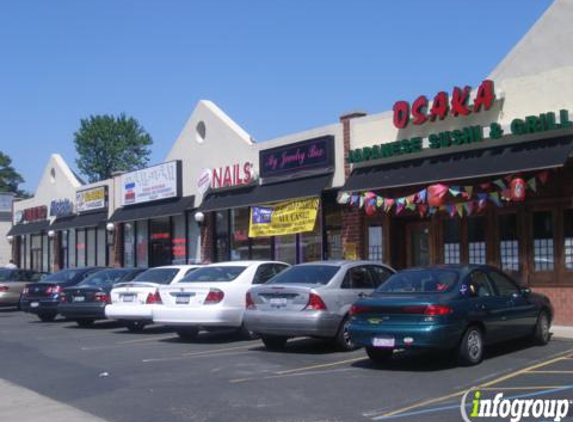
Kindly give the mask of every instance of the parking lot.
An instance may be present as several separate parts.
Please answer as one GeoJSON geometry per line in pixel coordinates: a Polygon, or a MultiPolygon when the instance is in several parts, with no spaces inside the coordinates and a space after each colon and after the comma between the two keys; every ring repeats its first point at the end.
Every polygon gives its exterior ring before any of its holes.
{"type": "Polygon", "coordinates": [[[52,323],[42,323],[32,316],[6,309],[0,311],[0,377],[11,382],[110,421],[362,421],[372,420],[431,421],[460,421],[460,398],[469,387],[479,386],[481,390],[503,391],[506,396],[524,395],[571,398],[573,382],[573,342],[555,339],[547,347],[533,347],[526,342],[494,347],[480,366],[468,368],[459,368],[445,356],[415,353],[400,353],[383,366],[370,363],[362,350],[346,353],[336,352],[330,344],[310,339],[292,340],[283,352],[267,352],[258,340],[245,341],[229,333],[203,334],[195,342],[183,342],[174,334],[159,326],[151,326],[142,333],[132,334],[114,322],[102,321],[87,329],[77,328],[75,323],[59,319],[52,323]]]}

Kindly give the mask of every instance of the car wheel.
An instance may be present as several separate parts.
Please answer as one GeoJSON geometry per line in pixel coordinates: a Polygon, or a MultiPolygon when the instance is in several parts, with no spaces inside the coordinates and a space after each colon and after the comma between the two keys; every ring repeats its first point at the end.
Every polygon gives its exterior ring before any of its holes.
{"type": "Polygon", "coordinates": [[[192,340],[196,338],[199,332],[199,328],[186,328],[184,329],[180,329],[176,330],[177,335],[179,336],[181,340],[187,341],[192,340]]]}
{"type": "Polygon", "coordinates": [[[549,342],[551,337],[550,330],[550,319],[547,311],[544,310],[539,313],[536,324],[534,329],[533,338],[535,344],[540,345],[545,345],[549,342]]]}
{"type": "Polygon", "coordinates": [[[342,351],[351,351],[356,349],[357,347],[350,337],[349,329],[350,321],[347,316],[342,322],[335,338],[335,343],[338,349],[342,351]]]}
{"type": "Polygon", "coordinates": [[[130,321],[125,323],[125,325],[129,332],[135,333],[137,332],[141,332],[144,328],[146,324],[144,322],[140,321],[130,321]]]}
{"type": "Polygon", "coordinates": [[[482,330],[476,326],[470,326],[464,334],[458,348],[457,359],[459,363],[464,366],[470,366],[479,364],[483,358],[484,344],[482,330]]]}
{"type": "Polygon", "coordinates": [[[264,335],[266,336],[261,336],[261,339],[267,349],[272,350],[279,350],[283,349],[287,342],[288,338],[283,336],[268,336],[264,335]]]}
{"type": "Polygon", "coordinates": [[[79,327],[85,328],[93,326],[94,320],[90,319],[80,319],[75,321],[79,327]]]}
{"type": "Polygon", "coordinates": [[[384,362],[388,360],[392,357],[393,353],[393,349],[382,348],[366,347],[366,352],[368,356],[372,361],[377,362],[384,362]]]}
{"type": "Polygon", "coordinates": [[[37,315],[39,319],[43,322],[50,322],[54,321],[57,315],[58,314],[50,313],[42,313],[37,315]]]}

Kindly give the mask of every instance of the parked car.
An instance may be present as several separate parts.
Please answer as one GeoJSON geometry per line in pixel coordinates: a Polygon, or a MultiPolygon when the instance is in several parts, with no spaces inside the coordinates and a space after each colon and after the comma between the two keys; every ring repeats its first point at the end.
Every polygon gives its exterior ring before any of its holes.
{"type": "Polygon", "coordinates": [[[62,316],[75,321],[79,326],[84,327],[90,326],[96,320],[106,318],[105,309],[111,302],[110,292],[115,284],[131,280],[136,276],[144,271],[144,268],[116,268],[99,271],[86,278],[77,285],[63,289],[58,307],[58,311],[62,316]]]}
{"type": "Polygon", "coordinates": [[[139,274],[131,282],[123,282],[115,285],[111,292],[111,304],[105,307],[105,313],[107,318],[114,319],[121,321],[129,330],[133,332],[142,330],[147,325],[153,323],[153,316],[152,311],[154,306],[161,302],[159,295],[158,288],[162,285],[166,285],[175,283],[201,266],[195,265],[173,265],[153,268],[139,274]]]}
{"type": "Polygon", "coordinates": [[[493,267],[478,265],[448,265],[405,270],[394,275],[368,298],[358,301],[351,309],[350,335],[355,344],[365,345],[368,356],[375,361],[382,361],[391,357],[395,349],[406,348],[429,348],[455,351],[461,365],[476,365],[483,359],[484,346],[492,343],[529,336],[539,344],[547,344],[550,339],[550,327],[553,316],[553,308],[548,298],[520,286],[506,274],[493,267]]]}
{"type": "Polygon", "coordinates": [[[42,273],[31,270],[0,268],[0,306],[18,306],[19,304],[20,296],[26,285],[32,282],[37,282],[47,275],[46,273],[42,273]]]}
{"type": "Polygon", "coordinates": [[[247,329],[259,335],[268,349],[281,349],[290,337],[308,336],[333,340],[341,350],[351,350],[355,347],[348,334],[348,313],[351,306],[358,299],[371,293],[396,272],[391,268],[378,262],[364,261],[323,261],[297,265],[280,274],[264,285],[253,287],[246,295],[247,310],[245,314],[245,324],[247,329]]]}
{"type": "Polygon", "coordinates": [[[245,309],[245,295],[248,289],[254,284],[263,284],[287,268],[289,264],[273,261],[234,261],[209,265],[196,270],[175,284],[159,287],[159,293],[163,306],[158,306],[153,309],[153,321],[165,325],[174,327],[178,335],[184,339],[190,339],[195,337],[200,329],[213,330],[224,328],[236,328],[244,334],[248,334],[243,326],[243,317],[245,309]]]}
{"type": "Polygon", "coordinates": [[[37,283],[30,284],[24,288],[20,301],[20,308],[25,312],[36,314],[43,322],[53,321],[57,315],[57,308],[63,288],[76,285],[88,276],[96,272],[105,269],[102,267],[86,267],[82,268],[65,269],[49,275],[37,283]]]}

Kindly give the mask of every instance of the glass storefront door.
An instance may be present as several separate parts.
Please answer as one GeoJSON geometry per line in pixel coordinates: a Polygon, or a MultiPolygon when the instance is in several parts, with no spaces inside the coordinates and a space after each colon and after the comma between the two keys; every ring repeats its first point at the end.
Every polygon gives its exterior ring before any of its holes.
{"type": "Polygon", "coordinates": [[[149,258],[149,266],[154,267],[167,265],[171,265],[173,260],[172,239],[170,217],[150,220],[149,231],[150,229],[150,246],[149,250],[150,254],[149,258]]]}
{"type": "Polygon", "coordinates": [[[430,264],[430,224],[426,222],[418,222],[414,223],[410,223],[406,226],[407,246],[407,265],[410,267],[425,266],[430,264]]]}

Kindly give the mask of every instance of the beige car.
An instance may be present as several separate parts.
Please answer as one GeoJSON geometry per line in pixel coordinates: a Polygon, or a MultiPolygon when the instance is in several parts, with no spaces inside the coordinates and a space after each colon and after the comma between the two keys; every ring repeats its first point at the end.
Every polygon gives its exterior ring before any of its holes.
{"type": "Polygon", "coordinates": [[[41,280],[45,275],[44,273],[40,273],[32,270],[10,269],[6,268],[0,268],[0,306],[15,306],[19,305],[20,296],[24,288],[27,284],[41,280]]]}

